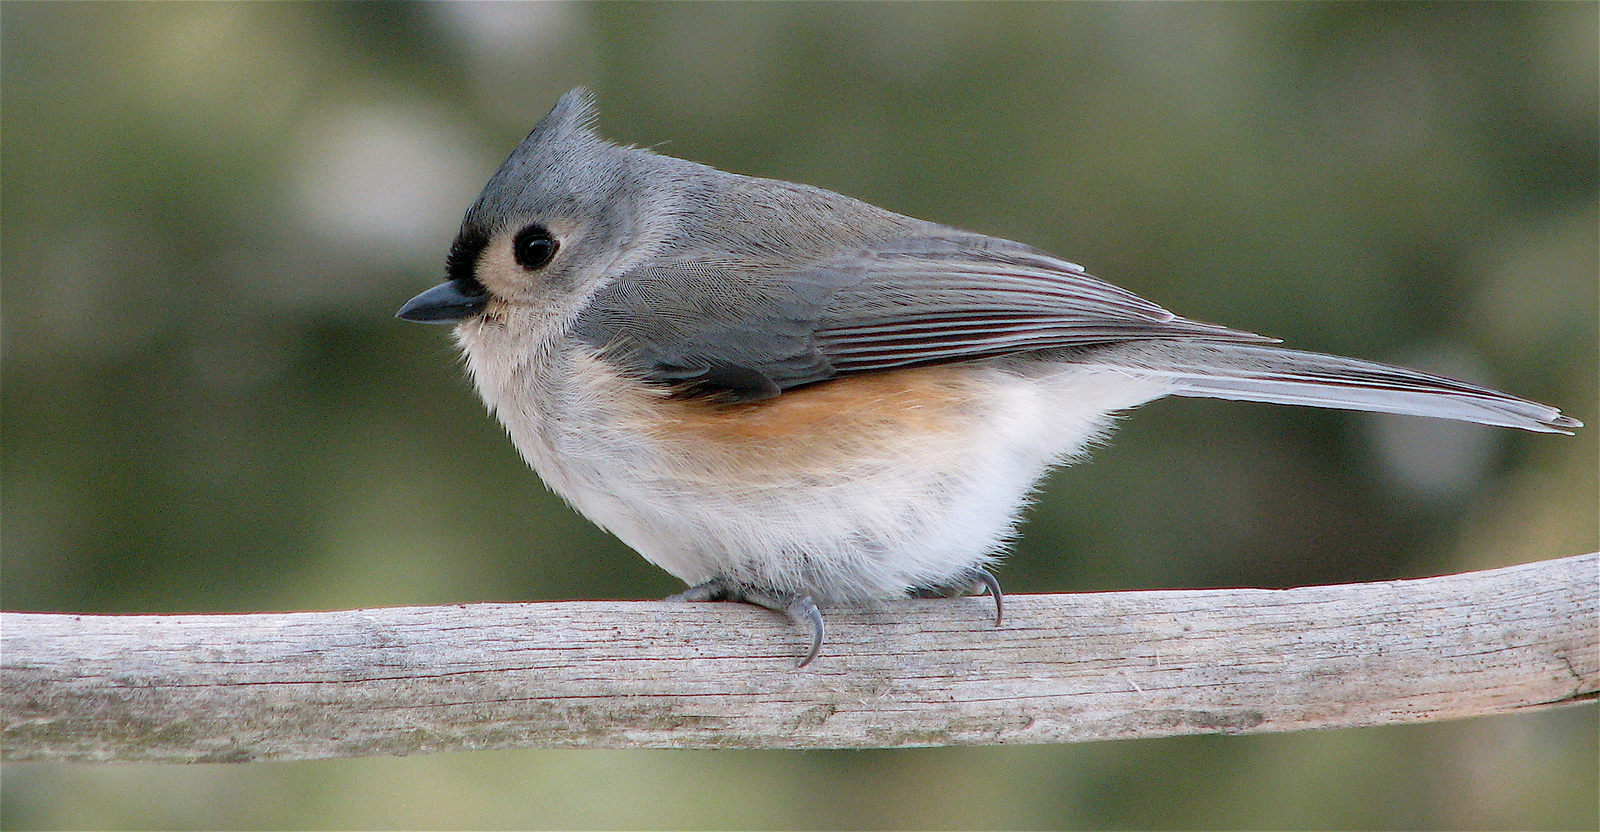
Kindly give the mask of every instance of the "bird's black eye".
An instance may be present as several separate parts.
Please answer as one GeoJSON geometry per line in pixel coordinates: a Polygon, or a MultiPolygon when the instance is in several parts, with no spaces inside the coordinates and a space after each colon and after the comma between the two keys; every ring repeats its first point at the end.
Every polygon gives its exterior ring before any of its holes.
{"type": "Polygon", "coordinates": [[[548,264],[555,254],[559,246],[557,241],[543,225],[534,224],[526,227],[518,232],[513,242],[513,253],[517,263],[528,270],[537,270],[548,264]]]}

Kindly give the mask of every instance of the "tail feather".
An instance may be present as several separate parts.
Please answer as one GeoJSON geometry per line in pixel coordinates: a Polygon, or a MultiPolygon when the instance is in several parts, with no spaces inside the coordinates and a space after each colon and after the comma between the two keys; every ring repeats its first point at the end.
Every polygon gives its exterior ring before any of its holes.
{"type": "Polygon", "coordinates": [[[1435,417],[1549,433],[1570,434],[1583,423],[1561,414],[1556,408],[1469,383],[1404,368],[1362,360],[1261,345],[1195,341],[1148,341],[1123,344],[1096,354],[1088,360],[1131,375],[1161,380],[1171,385],[1171,395],[1214,398],[1435,417]]]}

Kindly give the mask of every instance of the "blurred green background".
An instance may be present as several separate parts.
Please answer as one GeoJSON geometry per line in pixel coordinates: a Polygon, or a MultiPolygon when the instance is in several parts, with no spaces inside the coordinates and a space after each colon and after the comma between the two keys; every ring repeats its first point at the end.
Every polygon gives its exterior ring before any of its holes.
{"type": "MultiPolygon", "coordinates": [[[[1467,377],[1557,405],[1590,424],[1576,439],[1262,405],[1166,400],[1132,414],[1110,447],[1050,480],[1001,579],[1012,592],[1320,583],[1423,575],[1577,554],[1597,548],[1597,247],[1597,4],[1340,4],[39,4],[2,4],[3,462],[0,599],[8,610],[138,613],[286,610],[507,600],[660,597],[682,588],[550,497],[475,399],[443,331],[393,320],[398,304],[438,280],[455,225],[486,177],[562,91],[581,83],[597,89],[603,135],[740,172],[814,183],[924,218],[1024,241],[1060,254],[1185,315],[1282,337],[1293,346],[1389,360],[1467,377]]],[[[820,752],[523,751],[241,766],[4,766],[5,828],[1597,828],[1597,708],[1442,724],[1260,737],[1204,737],[1067,746],[820,752]]]]}

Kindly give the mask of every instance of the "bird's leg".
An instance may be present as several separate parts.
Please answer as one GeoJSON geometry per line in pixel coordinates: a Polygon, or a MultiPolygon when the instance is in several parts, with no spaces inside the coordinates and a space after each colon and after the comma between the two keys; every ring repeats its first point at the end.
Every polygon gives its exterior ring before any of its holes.
{"type": "Polygon", "coordinates": [[[748,603],[785,614],[795,625],[810,628],[812,638],[810,649],[798,666],[803,668],[818,656],[824,637],[824,622],[818,607],[810,595],[760,590],[721,578],[714,578],[705,582],[692,586],[685,591],[668,597],[666,601],[687,602],[704,602],[727,601],[748,603]]]}
{"type": "Polygon", "coordinates": [[[995,626],[999,627],[1003,620],[1003,593],[997,579],[989,571],[979,568],[974,568],[960,578],[947,584],[937,586],[912,588],[908,594],[916,598],[937,598],[987,594],[993,598],[996,606],[995,626]]]}

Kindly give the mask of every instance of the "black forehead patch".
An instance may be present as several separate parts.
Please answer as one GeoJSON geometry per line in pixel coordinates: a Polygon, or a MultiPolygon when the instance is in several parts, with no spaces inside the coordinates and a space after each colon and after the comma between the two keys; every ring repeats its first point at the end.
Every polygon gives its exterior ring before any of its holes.
{"type": "Polygon", "coordinates": [[[475,229],[464,229],[452,243],[446,262],[447,279],[454,281],[458,280],[473,283],[478,283],[474,273],[476,263],[481,253],[488,243],[487,235],[475,229]]]}

